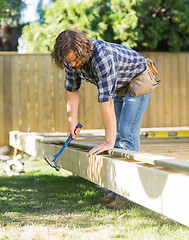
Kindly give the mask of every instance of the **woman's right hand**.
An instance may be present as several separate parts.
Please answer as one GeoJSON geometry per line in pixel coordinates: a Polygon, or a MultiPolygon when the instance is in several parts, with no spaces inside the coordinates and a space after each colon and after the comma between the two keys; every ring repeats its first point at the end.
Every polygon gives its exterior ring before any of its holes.
{"type": "Polygon", "coordinates": [[[80,128],[75,129],[77,128],[75,127],[79,124],[76,122],[72,122],[70,123],[69,124],[68,131],[68,135],[70,135],[71,134],[73,139],[76,139],[80,132],[80,128]]]}

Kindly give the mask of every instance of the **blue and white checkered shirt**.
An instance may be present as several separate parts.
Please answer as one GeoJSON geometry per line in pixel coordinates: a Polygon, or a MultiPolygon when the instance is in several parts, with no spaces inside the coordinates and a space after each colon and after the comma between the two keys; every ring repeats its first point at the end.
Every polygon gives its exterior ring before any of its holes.
{"type": "Polygon", "coordinates": [[[142,55],[131,49],[127,47],[116,44],[110,43],[100,40],[91,40],[94,45],[94,50],[92,55],[88,61],[80,68],[76,68],[72,67],[70,63],[65,63],[66,78],[65,83],[65,89],[69,91],[77,91],[80,87],[82,79],[96,85],[98,89],[98,101],[103,102],[108,101],[115,98],[117,92],[124,87],[134,78],[142,73],[146,68],[146,59],[142,55]]]}

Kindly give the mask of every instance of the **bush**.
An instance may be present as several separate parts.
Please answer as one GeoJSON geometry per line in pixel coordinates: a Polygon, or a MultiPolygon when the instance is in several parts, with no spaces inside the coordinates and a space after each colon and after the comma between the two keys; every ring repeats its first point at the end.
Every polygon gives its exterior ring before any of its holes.
{"type": "Polygon", "coordinates": [[[129,46],[139,51],[189,51],[189,0],[103,0],[84,0],[80,2],[72,0],[57,0],[43,10],[44,15],[44,19],[43,23],[32,23],[24,28],[22,36],[24,39],[23,47],[29,52],[47,52],[52,50],[56,36],[62,31],[68,28],[74,29],[78,29],[85,32],[89,38],[98,39],[102,39],[106,41],[113,42],[129,46]]]}

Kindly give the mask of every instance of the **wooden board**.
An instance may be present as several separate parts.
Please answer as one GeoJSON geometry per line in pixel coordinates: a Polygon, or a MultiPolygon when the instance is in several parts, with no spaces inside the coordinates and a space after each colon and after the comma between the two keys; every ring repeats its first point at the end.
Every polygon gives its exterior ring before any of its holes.
{"type": "MultiPolygon", "coordinates": [[[[148,154],[138,154],[138,158],[145,160],[141,162],[132,160],[137,154],[126,152],[129,158],[125,158],[126,151],[121,152],[123,157],[104,154],[95,156],[87,157],[88,150],[72,147],[71,146],[66,148],[57,161],[56,164],[73,173],[121,195],[135,202],[185,225],[189,227],[189,204],[188,206],[189,196],[187,189],[189,188],[189,174],[187,173],[175,171],[143,163],[148,156],[148,154]],[[132,154],[133,158],[129,159],[132,154]]],[[[14,147],[16,143],[19,149],[29,154],[43,158],[45,156],[53,160],[55,154],[60,151],[62,146],[50,143],[44,136],[34,133],[10,132],[10,145],[14,147]]],[[[151,154],[149,159],[156,158],[156,156],[151,154]]],[[[46,135],[50,140],[49,137],[53,138],[52,134],[46,135]]],[[[65,138],[66,135],[57,137],[65,138]]],[[[101,141],[103,136],[98,136],[101,141]]],[[[79,137],[84,138],[84,135],[79,137]]]]}
{"type": "Polygon", "coordinates": [[[186,126],[187,124],[187,112],[181,110],[189,108],[189,102],[187,102],[187,74],[186,76],[187,72],[186,69],[188,68],[186,56],[187,56],[186,53],[184,54],[179,54],[179,62],[180,66],[179,67],[180,71],[179,82],[179,89],[180,89],[179,93],[180,103],[182,103],[182,107],[180,109],[179,107],[180,123],[182,126],[186,126]]]}
{"type": "Polygon", "coordinates": [[[3,59],[0,55],[0,117],[1,115],[0,120],[1,118],[0,123],[0,137],[1,135],[0,141],[0,145],[1,147],[4,143],[5,136],[4,135],[5,131],[4,130],[4,122],[5,120],[3,116],[4,116],[4,89],[3,84],[4,86],[3,77],[3,59]]]}
{"type": "MultiPolygon", "coordinates": [[[[8,132],[12,130],[46,132],[67,131],[67,119],[66,108],[64,98],[64,88],[65,72],[58,69],[50,59],[50,54],[20,54],[8,52],[0,52],[0,65],[1,91],[1,101],[0,105],[1,117],[1,145],[8,144],[8,132]]],[[[187,67],[189,62],[189,53],[161,53],[145,52],[141,54],[154,60],[159,71],[157,78],[162,80],[160,86],[154,90],[142,122],[142,127],[164,127],[189,126],[189,68],[187,67]]],[[[82,83],[80,94],[79,121],[84,125],[84,129],[99,129],[103,127],[100,104],[97,99],[98,92],[96,87],[88,83],[82,83]]]]}
{"type": "Polygon", "coordinates": [[[11,81],[12,73],[9,67],[11,63],[11,56],[7,55],[3,60],[3,77],[4,75],[3,82],[3,94],[4,110],[3,114],[1,117],[1,118],[3,117],[4,119],[4,136],[7,141],[8,139],[8,133],[7,131],[12,128],[12,94],[10,94],[12,91],[12,86],[11,81]]]}

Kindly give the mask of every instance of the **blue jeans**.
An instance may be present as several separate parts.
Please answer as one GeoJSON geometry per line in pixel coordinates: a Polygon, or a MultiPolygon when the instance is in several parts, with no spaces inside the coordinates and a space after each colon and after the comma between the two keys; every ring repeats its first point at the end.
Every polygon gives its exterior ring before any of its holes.
{"type": "Polygon", "coordinates": [[[117,133],[115,145],[116,148],[120,148],[135,151],[140,151],[140,131],[142,119],[146,110],[149,100],[151,96],[152,92],[142,95],[136,97],[132,97],[129,92],[128,90],[125,95],[122,97],[116,97],[114,101],[114,103],[117,125],[117,133]]]}
{"type": "MultiPolygon", "coordinates": [[[[115,147],[134,151],[140,151],[140,131],[142,119],[146,110],[149,101],[151,97],[152,92],[136,97],[132,97],[128,91],[127,91],[125,95],[122,97],[116,97],[114,100],[114,105],[116,117],[117,127],[117,133],[116,138],[115,147]]],[[[127,199],[115,193],[108,190],[108,189],[104,189],[110,193],[108,194],[116,198],[120,198],[125,200],[127,199]]]]}

